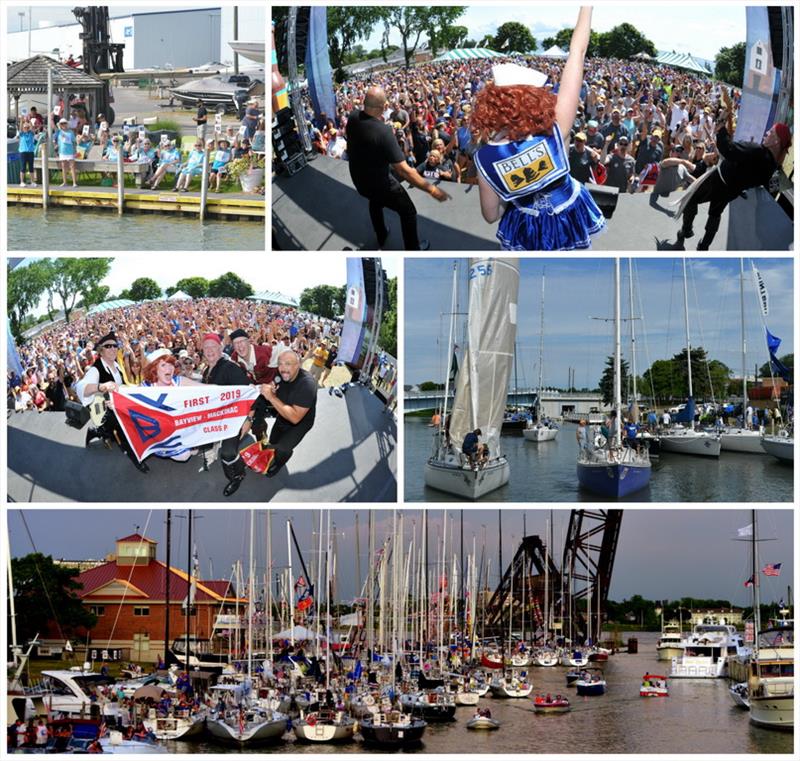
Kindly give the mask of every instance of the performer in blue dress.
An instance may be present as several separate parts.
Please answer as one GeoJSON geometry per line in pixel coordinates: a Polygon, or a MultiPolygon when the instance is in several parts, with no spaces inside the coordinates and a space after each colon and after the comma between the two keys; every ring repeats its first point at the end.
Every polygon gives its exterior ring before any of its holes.
{"type": "Polygon", "coordinates": [[[557,97],[543,88],[547,78],[543,73],[514,64],[501,64],[492,68],[494,82],[488,84],[477,96],[471,127],[483,144],[475,156],[482,214],[490,224],[502,217],[496,233],[503,249],[520,251],[537,250],[568,250],[589,248],[591,235],[605,228],[605,220],[589,192],[571,176],[564,138],[568,138],[575,119],[583,77],[584,61],[589,40],[591,23],[591,7],[582,7],[572,36],[569,54],[562,73],[557,97]]]}

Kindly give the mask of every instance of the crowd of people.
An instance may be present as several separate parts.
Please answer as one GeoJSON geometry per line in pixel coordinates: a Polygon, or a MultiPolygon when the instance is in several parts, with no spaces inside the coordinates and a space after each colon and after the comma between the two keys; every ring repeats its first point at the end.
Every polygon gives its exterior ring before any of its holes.
{"type": "MultiPolygon", "coordinates": [[[[174,176],[174,191],[186,191],[193,178],[202,175],[205,153],[209,155],[209,188],[220,193],[222,180],[227,176],[230,162],[264,152],[265,136],[265,118],[260,113],[257,100],[250,100],[238,130],[233,124],[222,128],[221,121],[215,124],[213,138],[206,140],[206,123],[198,126],[196,140],[189,151],[184,150],[180,139],[170,139],[169,133],[161,133],[157,140],[143,127],[124,125],[121,131],[112,132],[105,115],[100,112],[91,124],[82,109],[71,109],[68,117],[53,115],[53,144],[48,152],[61,165],[63,187],[71,180],[72,187],[78,187],[79,160],[108,161],[115,165],[103,174],[102,184],[117,186],[116,164],[121,155],[123,163],[143,166],[142,181],[155,190],[167,174],[174,176]]],[[[32,106],[30,112],[22,117],[17,124],[21,162],[20,187],[36,186],[38,177],[33,163],[36,157],[41,157],[47,142],[47,126],[44,117],[32,106]]]]}

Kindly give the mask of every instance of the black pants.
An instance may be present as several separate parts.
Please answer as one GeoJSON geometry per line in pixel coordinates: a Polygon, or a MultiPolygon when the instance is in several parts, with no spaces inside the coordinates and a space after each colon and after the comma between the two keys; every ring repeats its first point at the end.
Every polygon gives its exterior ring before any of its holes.
{"type": "Polygon", "coordinates": [[[696,216],[698,204],[709,203],[708,219],[705,228],[705,233],[699,247],[708,248],[713,240],[720,225],[722,214],[725,208],[738,194],[730,190],[723,182],[718,172],[714,171],[714,174],[703,183],[690,200],[683,213],[682,233],[687,234],[692,230],[693,222],[696,216]]]}
{"type": "Polygon", "coordinates": [[[370,218],[379,244],[386,240],[388,233],[384,220],[383,209],[387,208],[399,214],[405,250],[419,250],[420,246],[417,232],[417,214],[416,209],[410,197],[401,184],[395,182],[390,188],[384,191],[377,191],[365,196],[369,201],[369,208],[370,218]]]}
{"type": "Polygon", "coordinates": [[[311,428],[300,424],[295,425],[279,417],[278,416],[270,434],[270,444],[275,450],[275,456],[273,460],[273,466],[277,468],[284,466],[292,456],[294,448],[296,448],[311,428]]]}

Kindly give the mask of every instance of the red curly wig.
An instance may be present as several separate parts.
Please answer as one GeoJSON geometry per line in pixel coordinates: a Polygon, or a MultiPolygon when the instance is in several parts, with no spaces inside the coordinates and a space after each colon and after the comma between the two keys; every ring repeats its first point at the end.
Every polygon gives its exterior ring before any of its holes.
{"type": "Polygon", "coordinates": [[[530,135],[547,134],[551,132],[555,121],[555,109],[557,96],[544,89],[526,85],[498,86],[490,82],[478,93],[470,123],[471,128],[478,130],[481,141],[485,142],[504,130],[506,138],[512,141],[521,140],[530,135]]]}
{"type": "Polygon", "coordinates": [[[175,369],[175,375],[178,375],[177,362],[175,356],[165,356],[167,355],[159,357],[145,366],[142,372],[142,380],[154,386],[157,382],[157,368],[162,361],[172,365],[175,369]]]}

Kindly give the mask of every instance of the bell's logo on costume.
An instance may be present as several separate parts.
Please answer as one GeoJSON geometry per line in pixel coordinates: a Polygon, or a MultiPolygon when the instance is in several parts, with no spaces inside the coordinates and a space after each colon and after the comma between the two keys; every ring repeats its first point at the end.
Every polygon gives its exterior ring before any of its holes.
{"type": "Polygon", "coordinates": [[[546,179],[550,175],[555,172],[555,167],[546,142],[541,142],[518,155],[494,162],[493,166],[509,191],[515,191],[526,188],[546,179]]]}

